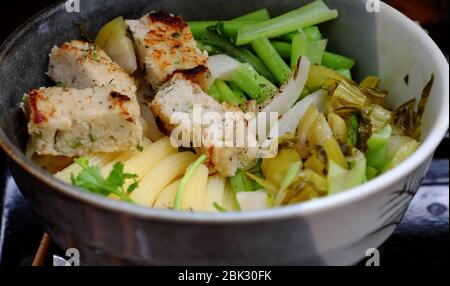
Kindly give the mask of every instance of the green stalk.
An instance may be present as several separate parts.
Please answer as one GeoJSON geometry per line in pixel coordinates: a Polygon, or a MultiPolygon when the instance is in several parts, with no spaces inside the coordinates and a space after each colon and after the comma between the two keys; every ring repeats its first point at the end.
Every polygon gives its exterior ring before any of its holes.
{"type": "Polygon", "coordinates": [[[257,23],[258,23],[262,22],[257,20],[255,21],[226,21],[220,22],[217,24],[218,30],[219,31],[223,34],[224,34],[233,39],[236,39],[239,30],[245,27],[253,25],[257,23]]]}
{"type": "Polygon", "coordinates": [[[237,39],[237,45],[241,45],[248,44],[257,39],[262,37],[271,38],[276,37],[299,30],[301,28],[314,25],[337,18],[338,14],[337,10],[330,10],[322,0],[318,0],[300,8],[280,16],[251,26],[245,27],[239,31],[237,39]]]}
{"type": "Polygon", "coordinates": [[[306,34],[300,33],[294,37],[292,46],[293,48],[291,54],[291,68],[295,68],[296,65],[300,56],[306,56],[310,60],[312,64],[321,64],[323,54],[325,50],[327,44],[327,40],[313,41],[308,41],[306,34]]]}
{"type": "Polygon", "coordinates": [[[280,85],[284,84],[288,80],[290,76],[291,71],[289,67],[281,57],[275,49],[267,38],[259,38],[252,42],[251,45],[252,47],[268,68],[275,77],[280,85]]]}
{"type": "Polygon", "coordinates": [[[222,102],[223,101],[221,95],[221,94],[216,84],[216,80],[210,87],[208,91],[208,94],[214,98],[216,100],[220,102],[222,102]]]}
{"type": "Polygon", "coordinates": [[[244,103],[245,101],[245,97],[243,98],[236,95],[235,94],[231,88],[222,80],[217,80],[216,79],[215,84],[220,93],[221,97],[222,100],[234,106],[239,106],[239,105],[244,103]]]}
{"type": "Polygon", "coordinates": [[[257,100],[258,103],[262,103],[272,94],[277,91],[277,87],[263,76],[259,74],[251,65],[246,63],[241,65],[235,72],[233,76],[233,82],[247,94],[251,98],[257,100]]]}
{"type": "MultiPolygon", "coordinates": [[[[311,41],[318,41],[323,39],[322,36],[322,35],[318,27],[316,26],[309,26],[311,27],[307,27],[303,28],[303,31],[306,35],[308,40],[311,41]]],[[[283,35],[279,38],[285,41],[292,42],[293,38],[300,33],[298,32],[293,32],[285,35],[283,35]]]]}
{"type": "Polygon", "coordinates": [[[351,71],[348,69],[339,69],[335,71],[337,71],[337,72],[351,80],[352,78],[351,71]]]}
{"type": "Polygon", "coordinates": [[[291,48],[291,68],[295,68],[297,64],[300,57],[306,53],[308,46],[308,42],[306,36],[307,35],[303,33],[299,33],[293,38],[291,48]]]}
{"type": "Polygon", "coordinates": [[[207,158],[207,155],[202,155],[190,166],[189,166],[181,182],[177,193],[176,194],[174,204],[174,209],[179,210],[181,210],[185,190],[188,183],[194,174],[195,172],[200,166],[207,158]]]}
{"type": "Polygon", "coordinates": [[[272,46],[274,47],[276,51],[280,54],[280,56],[284,58],[289,59],[291,58],[291,55],[292,45],[289,43],[284,42],[280,41],[271,41],[272,46]]]}
{"type": "Polygon", "coordinates": [[[202,41],[203,44],[207,44],[214,47],[218,49],[241,62],[251,64],[257,72],[264,76],[266,78],[273,82],[276,82],[276,80],[269,70],[267,68],[263,62],[258,57],[246,50],[236,46],[232,43],[223,37],[217,34],[213,29],[208,29],[202,36],[203,40],[202,41]]]}
{"type": "Polygon", "coordinates": [[[211,26],[215,26],[220,22],[218,21],[190,21],[189,20],[188,25],[195,39],[199,39],[206,30],[207,32],[207,28],[211,26]]]}
{"type": "Polygon", "coordinates": [[[336,70],[343,69],[350,69],[354,66],[355,62],[353,59],[340,55],[328,52],[325,52],[322,59],[322,63],[321,64],[329,68],[336,69],[336,70]]]}
{"type": "Polygon", "coordinates": [[[270,19],[270,15],[267,9],[263,8],[250,13],[244,15],[233,19],[233,21],[240,21],[255,20],[259,20],[264,21],[270,19]]]}
{"type": "Polygon", "coordinates": [[[233,82],[229,82],[229,86],[233,92],[236,96],[243,99],[245,103],[246,97],[246,96],[244,92],[237,84],[233,82]]]}

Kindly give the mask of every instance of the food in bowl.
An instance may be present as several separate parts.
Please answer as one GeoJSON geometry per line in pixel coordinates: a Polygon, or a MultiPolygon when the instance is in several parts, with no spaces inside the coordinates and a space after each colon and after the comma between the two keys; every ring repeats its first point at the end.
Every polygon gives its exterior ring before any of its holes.
{"type": "Polygon", "coordinates": [[[397,166],[418,148],[421,135],[421,120],[433,82],[433,75],[425,87],[420,101],[412,100],[398,107],[388,106],[385,99],[389,92],[379,89],[381,78],[369,76],[359,83],[353,82],[351,70],[355,63],[351,58],[327,51],[327,42],[317,25],[338,18],[338,11],[330,9],[319,0],[272,19],[265,8],[228,21],[199,21],[185,22],[181,17],[162,11],[149,13],[136,20],[114,19],[101,28],[94,42],[73,40],[51,50],[48,75],[57,86],[32,90],[24,96],[23,105],[29,118],[28,129],[30,136],[27,154],[62,181],[73,184],[82,190],[150,207],[192,211],[216,212],[258,210],[303,202],[351,189],[397,166]],[[237,132],[240,126],[245,135],[239,145],[237,136],[231,136],[231,146],[219,146],[228,139],[223,131],[217,139],[214,131],[225,129],[237,132]],[[190,128],[184,129],[188,144],[180,145],[182,139],[172,135],[186,123],[173,119],[183,113],[190,128]],[[206,113],[218,115],[219,121],[195,122],[196,106],[206,113]],[[275,123],[266,118],[260,121],[261,114],[277,114],[275,123]],[[262,125],[268,132],[258,132],[262,125]]]}

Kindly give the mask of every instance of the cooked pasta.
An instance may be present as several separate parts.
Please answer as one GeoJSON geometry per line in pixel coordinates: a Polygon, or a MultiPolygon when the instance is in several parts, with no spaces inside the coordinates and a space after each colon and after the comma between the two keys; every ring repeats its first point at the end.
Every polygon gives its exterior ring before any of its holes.
{"type": "Polygon", "coordinates": [[[223,206],[225,201],[225,193],[226,179],[220,175],[217,175],[209,177],[207,185],[206,200],[206,211],[214,212],[218,211],[215,205],[218,206],[223,206]]]}
{"type": "Polygon", "coordinates": [[[206,200],[208,177],[208,169],[205,165],[200,165],[192,177],[187,184],[182,203],[182,210],[199,211],[205,211],[206,207],[206,200]]]}
{"type": "Polygon", "coordinates": [[[173,208],[176,194],[178,192],[181,181],[182,180],[178,180],[172,183],[163,190],[158,197],[154,205],[155,208],[173,208]]]}
{"type": "Polygon", "coordinates": [[[139,187],[131,193],[131,199],[138,204],[146,206],[152,206],[163,189],[174,180],[182,176],[189,165],[193,163],[196,157],[192,152],[183,152],[179,153],[173,154],[164,157],[160,162],[153,166],[153,168],[147,165],[146,168],[151,170],[139,183],[139,187]]]}

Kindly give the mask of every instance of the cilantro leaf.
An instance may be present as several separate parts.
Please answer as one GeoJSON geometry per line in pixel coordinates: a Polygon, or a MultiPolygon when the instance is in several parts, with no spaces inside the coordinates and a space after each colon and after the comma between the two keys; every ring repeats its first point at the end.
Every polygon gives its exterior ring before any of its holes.
{"type": "Polygon", "coordinates": [[[73,185],[85,190],[101,195],[108,196],[112,194],[127,202],[133,202],[127,195],[138,187],[137,174],[132,174],[124,173],[124,165],[120,162],[115,163],[112,170],[106,179],[102,175],[101,168],[98,166],[90,166],[88,158],[82,157],[74,161],[83,169],[76,177],[73,173],[71,176],[71,181],[73,185]],[[132,182],[125,193],[124,186],[127,180],[132,180],[132,182]]]}

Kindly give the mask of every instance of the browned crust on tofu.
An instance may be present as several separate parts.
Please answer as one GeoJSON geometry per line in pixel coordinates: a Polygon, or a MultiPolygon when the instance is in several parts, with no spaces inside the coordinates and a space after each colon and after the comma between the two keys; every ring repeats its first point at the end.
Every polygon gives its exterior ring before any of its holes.
{"type": "MultiPolygon", "coordinates": [[[[126,106],[126,103],[130,101],[131,99],[129,96],[122,94],[119,92],[115,91],[111,91],[110,95],[112,99],[113,105],[118,106],[120,110],[120,114],[129,118],[125,119],[129,122],[134,122],[134,119],[131,117],[129,117],[130,113],[129,114],[128,110],[126,106]]],[[[111,104],[110,108],[114,107],[111,104]]]]}
{"type": "Polygon", "coordinates": [[[164,11],[156,11],[158,12],[153,12],[149,13],[149,17],[152,22],[161,22],[167,25],[171,26],[176,29],[182,29],[186,27],[187,27],[187,23],[179,16],[176,16],[164,11]]]}
{"type": "Polygon", "coordinates": [[[46,116],[38,110],[37,104],[39,100],[40,101],[47,100],[47,97],[37,90],[32,90],[28,93],[29,99],[29,108],[31,112],[32,120],[35,124],[40,124],[45,122],[48,120],[46,116]]]}
{"type": "Polygon", "coordinates": [[[175,75],[180,76],[185,79],[196,83],[206,90],[209,86],[208,80],[210,76],[209,71],[209,69],[204,65],[200,65],[193,68],[185,70],[177,70],[168,76],[166,81],[171,80],[175,75]]]}

